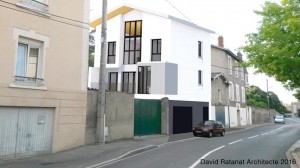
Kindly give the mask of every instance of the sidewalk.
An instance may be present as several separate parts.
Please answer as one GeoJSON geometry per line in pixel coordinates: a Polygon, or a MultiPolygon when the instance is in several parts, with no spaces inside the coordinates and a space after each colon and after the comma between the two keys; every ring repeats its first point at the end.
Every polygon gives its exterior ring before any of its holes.
{"type": "MultiPolygon", "coordinates": [[[[190,133],[186,133],[182,134],[177,134],[168,136],[164,135],[146,136],[141,137],[137,137],[133,139],[123,140],[116,141],[105,144],[93,145],[87,145],[61,152],[34,157],[19,159],[8,160],[6,161],[0,160],[0,167],[3,168],[85,168],[99,163],[108,161],[112,159],[119,159],[127,156],[136,154],[151,149],[156,148],[160,145],[165,144],[170,142],[174,142],[182,140],[194,139],[195,137],[190,133]]],[[[271,124],[270,123],[266,124],[262,124],[246,126],[235,128],[227,128],[226,133],[241,131],[252,128],[264,125],[271,124]]]]}
{"type": "Polygon", "coordinates": [[[291,166],[290,164],[291,168],[300,168],[300,140],[298,140],[286,153],[287,159],[292,161],[296,161],[296,164],[291,164],[291,166]]]}

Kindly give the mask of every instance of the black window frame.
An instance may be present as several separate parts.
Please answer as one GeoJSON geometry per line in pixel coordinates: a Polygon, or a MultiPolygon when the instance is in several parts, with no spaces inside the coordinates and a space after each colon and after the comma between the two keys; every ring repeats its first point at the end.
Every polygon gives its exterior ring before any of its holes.
{"type": "Polygon", "coordinates": [[[138,69],[138,94],[150,94],[151,82],[151,66],[139,66],[138,69]]]}
{"type": "Polygon", "coordinates": [[[107,58],[107,64],[115,64],[116,58],[116,41],[111,41],[113,42],[108,42],[107,58]],[[112,58],[114,58],[112,62],[110,62],[110,58],[114,57],[112,58]],[[112,53],[110,50],[112,46],[112,53]]]}
{"type": "Polygon", "coordinates": [[[202,58],[202,41],[198,41],[198,57],[201,58],[202,58]]]}
{"type": "Polygon", "coordinates": [[[152,39],[151,42],[151,61],[161,61],[161,52],[162,40],[160,39],[152,39]],[[159,56],[159,60],[154,60],[154,56],[159,56]],[[156,51],[154,51],[154,44],[156,44],[156,51]]]}
{"type": "Polygon", "coordinates": [[[125,22],[124,31],[124,47],[123,64],[125,65],[132,64],[136,64],[136,63],[141,61],[141,56],[142,50],[141,52],[142,42],[142,20],[137,20],[133,21],[127,21],[125,22]],[[139,34],[137,34],[137,23],[140,23],[140,27],[139,34]],[[129,27],[129,32],[130,32],[127,36],[126,31],[128,25],[129,27]],[[134,47],[131,46],[131,41],[133,40],[134,47]],[[134,28],[132,28],[132,24],[134,23],[134,28]],[[130,34],[134,31],[133,35],[130,34]],[[139,43],[138,43],[137,42],[137,38],[139,41],[139,43]],[[126,60],[126,56],[127,54],[127,58],[126,60]],[[128,42],[128,47],[127,45],[128,42]],[[138,44],[139,44],[139,46],[137,45],[138,44]],[[133,54],[132,56],[130,55],[133,54]]]}
{"type": "Polygon", "coordinates": [[[135,86],[136,72],[123,72],[122,75],[122,92],[133,93],[135,93],[135,86]],[[129,77],[131,73],[133,75],[133,79],[132,83],[130,83],[130,79],[129,81],[130,78],[129,77]],[[128,78],[127,86],[125,80],[125,75],[127,75],[127,80],[128,78]],[[132,87],[132,92],[130,91],[131,89],[132,87]],[[133,84],[131,85],[129,84],[133,84]]]}
{"type": "Polygon", "coordinates": [[[202,77],[203,75],[202,70],[198,70],[198,85],[202,85],[203,84],[202,77]]]}
{"type": "Polygon", "coordinates": [[[118,91],[118,72],[109,72],[109,86],[108,90],[111,91],[118,91]],[[112,88],[112,82],[113,84],[112,79],[112,75],[115,74],[116,74],[115,89],[112,88]]]}

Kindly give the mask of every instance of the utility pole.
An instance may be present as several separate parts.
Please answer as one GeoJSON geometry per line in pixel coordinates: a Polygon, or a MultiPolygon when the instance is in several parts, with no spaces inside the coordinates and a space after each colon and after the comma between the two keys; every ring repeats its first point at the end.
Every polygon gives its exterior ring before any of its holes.
{"type": "Polygon", "coordinates": [[[101,0],[103,1],[102,6],[102,21],[101,40],[101,52],[100,59],[99,78],[99,87],[97,101],[97,116],[96,135],[96,142],[105,144],[105,92],[106,88],[105,83],[105,77],[106,71],[105,73],[106,67],[106,44],[106,40],[107,26],[106,21],[107,23],[107,0],[101,0]]]}

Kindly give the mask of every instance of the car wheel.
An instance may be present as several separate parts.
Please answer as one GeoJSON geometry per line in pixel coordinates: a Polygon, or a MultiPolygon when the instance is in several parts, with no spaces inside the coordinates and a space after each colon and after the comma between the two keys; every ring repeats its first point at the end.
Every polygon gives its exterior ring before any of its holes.
{"type": "Polygon", "coordinates": [[[221,136],[224,136],[225,135],[225,131],[222,131],[221,134],[221,136]]]}
{"type": "Polygon", "coordinates": [[[195,137],[199,135],[195,132],[193,132],[193,134],[195,137]]]}
{"type": "Polygon", "coordinates": [[[208,137],[211,138],[213,136],[211,131],[210,133],[209,131],[208,137]]]}

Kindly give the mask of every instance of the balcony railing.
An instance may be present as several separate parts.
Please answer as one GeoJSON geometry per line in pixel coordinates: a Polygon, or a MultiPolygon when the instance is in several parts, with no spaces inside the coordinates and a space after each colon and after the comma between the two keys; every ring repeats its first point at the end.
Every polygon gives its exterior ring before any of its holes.
{"type": "Polygon", "coordinates": [[[37,87],[43,86],[43,79],[38,78],[34,78],[19,76],[15,76],[15,83],[16,85],[31,86],[39,86],[37,87]]]}
{"type": "Polygon", "coordinates": [[[30,9],[38,11],[45,13],[48,13],[48,5],[35,0],[21,0],[20,3],[22,6],[27,8],[30,9]]]}

